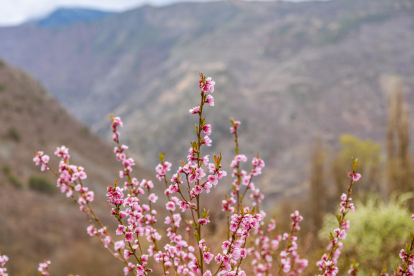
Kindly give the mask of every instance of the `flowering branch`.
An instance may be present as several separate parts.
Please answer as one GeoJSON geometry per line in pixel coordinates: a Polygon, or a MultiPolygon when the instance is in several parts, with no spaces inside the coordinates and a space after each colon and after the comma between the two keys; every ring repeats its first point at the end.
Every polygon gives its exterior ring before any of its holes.
{"type": "Polygon", "coordinates": [[[350,223],[349,220],[345,220],[345,217],[348,212],[351,211],[355,212],[355,208],[353,203],[350,203],[352,200],[351,196],[353,184],[358,181],[361,177],[361,175],[356,173],[356,171],[358,164],[358,159],[352,158],[353,171],[347,175],[351,178],[347,193],[341,195],[340,214],[336,215],[339,225],[339,227],[334,230],[334,234],[330,233],[330,239],[331,241],[327,249],[330,250],[328,254],[324,254],[321,259],[321,260],[317,262],[317,265],[322,272],[321,275],[335,276],[338,272],[337,261],[340,255],[340,249],[342,249],[343,245],[339,240],[341,239],[344,240],[347,235],[346,231],[348,231],[350,227],[350,223]]]}

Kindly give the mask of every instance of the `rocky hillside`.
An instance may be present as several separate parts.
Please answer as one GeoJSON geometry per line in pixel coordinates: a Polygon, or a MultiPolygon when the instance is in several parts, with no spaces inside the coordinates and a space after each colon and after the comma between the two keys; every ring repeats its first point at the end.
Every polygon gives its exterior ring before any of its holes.
{"type": "MultiPolygon", "coordinates": [[[[107,265],[110,255],[102,249],[99,243],[86,234],[87,221],[76,205],[61,195],[56,187],[56,181],[52,174],[47,172],[41,173],[32,161],[35,150],[43,150],[52,155],[57,146],[64,144],[70,148],[73,163],[84,166],[88,174],[87,184],[96,194],[95,206],[100,214],[108,215],[110,210],[105,198],[106,187],[117,177],[120,165],[114,158],[111,147],[86,127],[70,116],[51,95],[46,92],[40,84],[23,72],[12,67],[1,61],[0,66],[0,218],[0,251],[11,259],[8,265],[10,275],[36,275],[37,264],[47,258],[52,260],[55,275],[66,275],[73,273],[84,275],[118,275],[122,268],[107,265]],[[77,267],[71,266],[72,262],[80,263],[77,267]]],[[[151,177],[145,170],[137,169],[136,173],[141,179],[151,177]]],[[[52,157],[51,165],[57,167],[57,159],[52,157]]]]}
{"type": "Polygon", "coordinates": [[[29,26],[0,28],[0,56],[36,76],[71,113],[105,137],[109,135],[106,121],[107,114],[111,112],[124,117],[127,140],[142,159],[141,164],[150,168],[155,165],[158,151],[166,151],[169,160],[184,159],[186,150],[193,135],[193,122],[187,111],[198,102],[197,76],[200,71],[216,80],[215,107],[207,112],[213,127],[213,152],[221,151],[229,157],[232,143],[227,118],[231,116],[242,121],[241,134],[241,151],[251,155],[261,152],[268,165],[265,192],[276,195],[283,191],[289,194],[303,193],[303,182],[306,178],[311,145],[316,135],[321,135],[326,142],[334,143],[340,133],[348,132],[358,136],[381,141],[385,131],[386,97],[380,89],[381,80],[388,75],[399,75],[405,83],[408,103],[414,103],[414,71],[414,0],[335,0],[297,3],[278,2],[247,2],[233,1],[202,3],[182,3],[160,8],[148,6],[111,16],[95,22],[57,28],[52,30],[29,26]]]}

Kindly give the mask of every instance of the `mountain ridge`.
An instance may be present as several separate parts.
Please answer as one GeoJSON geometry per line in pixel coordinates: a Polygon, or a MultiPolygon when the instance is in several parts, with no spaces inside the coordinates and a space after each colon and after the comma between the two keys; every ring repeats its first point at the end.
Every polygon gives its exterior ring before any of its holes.
{"type": "Polygon", "coordinates": [[[250,156],[261,153],[269,168],[263,189],[266,193],[275,195],[304,193],[311,144],[316,136],[320,135],[326,143],[333,146],[340,133],[352,133],[364,138],[382,141],[385,130],[387,97],[381,92],[380,80],[384,75],[395,74],[400,76],[406,84],[407,101],[414,104],[413,88],[414,58],[414,20],[412,16],[414,0],[357,0],[337,1],[292,3],[282,2],[231,2],[181,3],[159,8],[143,7],[87,24],[69,26],[57,32],[34,28],[0,28],[0,56],[34,74],[76,117],[107,138],[110,134],[102,118],[111,113],[124,117],[126,142],[141,158],[141,163],[150,169],[158,162],[156,153],[165,151],[170,161],[185,159],[188,142],[194,139],[188,110],[197,103],[197,78],[200,71],[216,80],[215,106],[213,111],[207,111],[207,119],[213,126],[213,146],[208,155],[222,150],[228,164],[232,155],[232,140],[228,130],[227,117],[233,117],[243,122],[240,130],[242,151],[250,156]],[[27,44],[18,45],[23,37],[27,38],[27,44]]]}
{"type": "Polygon", "coordinates": [[[96,9],[91,8],[73,7],[61,7],[56,9],[44,16],[40,18],[32,19],[22,24],[25,25],[36,25],[37,27],[48,28],[53,28],[67,26],[73,24],[80,23],[91,22],[102,19],[106,17],[115,13],[116,12],[111,11],[107,11],[96,9]]]}

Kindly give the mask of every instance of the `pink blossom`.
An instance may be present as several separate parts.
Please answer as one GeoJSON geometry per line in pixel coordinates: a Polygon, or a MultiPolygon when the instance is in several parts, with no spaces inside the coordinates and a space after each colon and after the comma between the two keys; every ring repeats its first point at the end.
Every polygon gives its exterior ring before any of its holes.
{"type": "Polygon", "coordinates": [[[150,200],[153,204],[154,203],[158,200],[158,196],[157,196],[153,193],[152,193],[148,196],[149,202],[150,200]]]}
{"type": "Polygon", "coordinates": [[[87,227],[87,233],[91,236],[93,236],[97,234],[97,232],[94,226],[92,225],[91,225],[87,227]]]}
{"type": "Polygon", "coordinates": [[[246,258],[247,254],[247,249],[243,248],[241,248],[240,251],[240,255],[242,258],[246,258]]]}
{"type": "Polygon", "coordinates": [[[202,129],[205,135],[209,136],[210,135],[211,135],[212,130],[212,126],[209,124],[205,124],[207,125],[204,125],[202,129]]]}
{"type": "Polygon", "coordinates": [[[203,143],[207,146],[211,146],[212,140],[207,136],[206,135],[203,139],[203,143]]]}
{"type": "Polygon", "coordinates": [[[207,102],[210,106],[214,106],[214,100],[213,96],[209,95],[207,95],[206,100],[206,104],[207,102]]]}
{"type": "Polygon", "coordinates": [[[209,193],[211,188],[212,188],[212,187],[211,183],[207,181],[208,182],[204,183],[203,187],[207,193],[209,193]]]}
{"type": "Polygon", "coordinates": [[[353,173],[351,172],[347,175],[353,179],[353,181],[357,182],[361,177],[361,174],[357,173],[353,173]]]}
{"type": "Polygon", "coordinates": [[[49,162],[50,158],[48,155],[43,155],[41,158],[42,162],[47,164],[49,162]]]}
{"type": "Polygon", "coordinates": [[[215,256],[211,253],[209,252],[204,252],[203,254],[204,260],[208,265],[214,257],[215,256]]]}
{"type": "Polygon", "coordinates": [[[175,205],[174,202],[169,201],[169,202],[166,203],[166,209],[172,211],[176,210],[175,209],[175,205]]]}
{"type": "Polygon", "coordinates": [[[205,225],[210,222],[209,217],[208,215],[206,218],[202,218],[198,220],[198,223],[201,225],[205,225]]]}
{"type": "Polygon", "coordinates": [[[239,154],[235,156],[234,160],[237,162],[247,162],[247,158],[246,155],[242,154],[239,154]]]}
{"type": "Polygon", "coordinates": [[[117,251],[124,248],[125,246],[125,244],[123,240],[121,240],[114,243],[114,250],[117,251]]]}
{"type": "Polygon", "coordinates": [[[57,149],[54,153],[54,155],[55,155],[59,157],[63,157],[64,160],[68,160],[70,158],[68,148],[66,148],[63,144],[61,147],[57,147],[57,149]]]}
{"type": "Polygon", "coordinates": [[[123,127],[123,124],[120,117],[115,117],[114,119],[113,117],[112,128],[115,128],[119,126],[119,127],[123,127]]]}
{"type": "Polygon", "coordinates": [[[196,185],[194,188],[194,193],[197,195],[201,193],[202,192],[202,188],[201,185],[196,185]]]}
{"type": "Polygon", "coordinates": [[[129,242],[133,242],[134,241],[133,234],[132,232],[126,232],[125,235],[125,241],[129,242]]]}
{"type": "Polygon", "coordinates": [[[213,185],[217,185],[218,181],[218,177],[215,175],[209,175],[208,177],[208,181],[213,185]]]}
{"type": "Polygon", "coordinates": [[[200,112],[200,106],[197,106],[193,108],[188,111],[192,114],[196,114],[200,112]]]}
{"type": "Polygon", "coordinates": [[[259,168],[263,168],[265,167],[265,163],[262,159],[255,157],[254,159],[253,157],[252,164],[254,166],[258,166],[259,168]]]}
{"type": "Polygon", "coordinates": [[[218,179],[220,180],[225,176],[227,176],[227,172],[225,171],[218,171],[217,174],[218,179]]]}
{"type": "Polygon", "coordinates": [[[201,239],[198,244],[200,249],[204,252],[205,251],[207,250],[207,246],[205,240],[203,239],[201,239]]]}

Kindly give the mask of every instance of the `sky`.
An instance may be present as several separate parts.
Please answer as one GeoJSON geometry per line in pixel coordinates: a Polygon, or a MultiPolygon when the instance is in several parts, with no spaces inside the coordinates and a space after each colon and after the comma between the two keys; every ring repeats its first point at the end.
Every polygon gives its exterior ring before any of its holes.
{"type": "Polygon", "coordinates": [[[43,16],[60,7],[86,7],[117,11],[123,11],[149,3],[156,5],[162,5],[178,1],[176,0],[0,0],[0,25],[4,26],[11,25],[16,25],[31,19],[43,16]]]}

